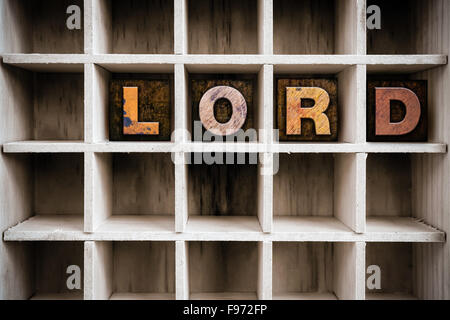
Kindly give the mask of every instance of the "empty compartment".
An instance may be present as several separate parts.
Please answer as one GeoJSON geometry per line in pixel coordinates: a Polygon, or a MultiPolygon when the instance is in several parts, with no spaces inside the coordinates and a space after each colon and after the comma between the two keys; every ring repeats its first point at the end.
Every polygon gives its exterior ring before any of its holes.
{"type": "Polygon", "coordinates": [[[16,186],[21,186],[20,193],[18,189],[15,195],[20,199],[21,205],[16,208],[21,211],[24,218],[32,216],[38,216],[44,223],[54,219],[82,227],[84,203],[84,166],[82,154],[48,154],[44,153],[31,155],[10,155],[6,157],[6,161],[14,174],[12,183],[16,186]]]}
{"type": "Polygon", "coordinates": [[[332,154],[279,154],[279,170],[274,177],[274,200],[273,207],[275,216],[302,217],[332,217],[334,214],[334,158],[332,154]]]}
{"type": "Polygon", "coordinates": [[[274,54],[335,54],[335,0],[273,0],[273,38],[274,54]]]}
{"type": "Polygon", "coordinates": [[[93,203],[89,208],[87,214],[89,218],[86,230],[95,230],[107,232],[120,232],[125,229],[131,232],[157,232],[168,233],[173,232],[174,226],[175,203],[174,196],[175,189],[174,174],[174,166],[170,153],[98,153],[93,155],[89,155],[88,162],[91,162],[94,169],[90,178],[93,195],[93,203]]]}
{"type": "Polygon", "coordinates": [[[430,227],[441,226],[439,221],[433,213],[440,210],[438,202],[429,200],[429,194],[440,194],[442,177],[433,173],[437,168],[441,167],[446,160],[444,155],[436,154],[369,154],[367,158],[366,179],[366,212],[368,229],[374,232],[387,231],[399,234],[403,232],[428,232],[439,232],[439,230],[430,227]]]}
{"type": "Polygon", "coordinates": [[[412,174],[411,155],[407,154],[370,154],[367,159],[367,216],[372,217],[376,216],[393,217],[412,217],[412,174]]]}
{"type": "Polygon", "coordinates": [[[158,0],[132,0],[128,1],[116,0],[111,0],[110,7],[104,6],[111,10],[104,13],[105,19],[110,19],[111,27],[111,34],[107,34],[106,37],[111,37],[111,53],[132,54],[172,54],[174,51],[174,1],[158,0]]]}
{"type": "Polygon", "coordinates": [[[84,159],[83,154],[75,154],[67,153],[59,154],[39,153],[37,154],[5,154],[4,163],[9,173],[5,178],[4,184],[9,186],[6,191],[6,197],[14,202],[7,206],[5,212],[16,212],[17,222],[24,222],[16,227],[23,227],[24,235],[38,232],[57,231],[59,236],[65,232],[82,232],[83,228],[84,215],[84,159]]]}
{"type": "Polygon", "coordinates": [[[366,299],[397,299],[401,300],[408,299],[416,299],[417,293],[417,282],[414,280],[419,276],[415,258],[416,254],[418,248],[424,246],[423,244],[399,243],[367,243],[366,248],[366,268],[371,271],[366,276],[367,281],[366,290],[366,299]]]}
{"type": "Polygon", "coordinates": [[[18,121],[17,125],[23,128],[20,137],[15,137],[16,140],[83,140],[84,136],[84,81],[82,73],[43,73],[26,71],[15,67],[5,66],[5,71],[7,81],[6,85],[10,94],[11,104],[14,108],[9,111],[15,113],[9,117],[15,117],[18,121]]]}
{"type": "Polygon", "coordinates": [[[84,191],[83,187],[84,167],[82,154],[38,154],[33,156],[34,178],[34,211],[36,215],[76,215],[82,217],[84,205],[84,191]]]}
{"type": "Polygon", "coordinates": [[[189,242],[188,250],[189,262],[189,276],[190,298],[194,300],[198,299],[202,300],[219,299],[232,300],[236,299],[241,300],[245,300],[256,299],[257,295],[258,267],[258,244],[254,242],[189,242]]]}
{"type": "Polygon", "coordinates": [[[370,25],[368,25],[367,34],[367,54],[438,54],[445,53],[438,48],[440,47],[432,44],[443,35],[439,35],[439,29],[444,22],[446,9],[444,9],[443,4],[439,5],[439,1],[419,0],[391,1],[387,0],[368,0],[367,3],[368,8],[373,5],[379,6],[381,16],[381,24],[379,29],[370,29],[370,25]]]}
{"type": "Polygon", "coordinates": [[[27,1],[5,0],[5,14],[2,16],[8,21],[4,24],[9,26],[11,41],[10,52],[15,53],[78,53],[80,54],[84,52],[84,13],[83,0],[29,0],[27,1]],[[72,16],[74,14],[78,15],[79,19],[73,21],[72,16]],[[72,9],[74,5],[78,7],[80,11],[72,9]],[[74,23],[79,21],[79,25],[72,26],[74,23]],[[69,6],[71,10],[67,13],[69,6]]]}
{"type": "Polygon", "coordinates": [[[335,232],[349,232],[350,228],[354,230],[360,228],[357,216],[357,204],[359,200],[357,196],[357,168],[360,161],[356,154],[279,154],[279,170],[274,176],[274,195],[273,202],[274,228],[275,232],[315,232],[320,229],[335,232]]]}
{"type": "Polygon", "coordinates": [[[124,300],[131,299],[154,300],[167,300],[175,298],[175,247],[173,242],[145,242],[114,242],[111,244],[112,248],[112,260],[105,260],[106,267],[112,267],[112,294],[110,299],[115,299],[124,300]]]}
{"type": "Polygon", "coordinates": [[[188,0],[188,50],[190,54],[258,54],[258,33],[257,0],[188,0]]]}
{"type": "Polygon", "coordinates": [[[29,250],[26,253],[30,255],[30,260],[28,264],[21,266],[30,273],[29,279],[31,284],[32,292],[31,299],[42,300],[62,300],[71,299],[83,300],[83,271],[84,269],[83,242],[36,242],[27,244],[29,250]]]}
{"type": "Polygon", "coordinates": [[[170,154],[157,153],[137,154],[115,153],[112,157],[112,215],[133,215],[170,216],[174,216],[175,207],[174,192],[174,166],[170,154]]]}
{"type": "Polygon", "coordinates": [[[299,243],[273,242],[273,298],[276,299],[300,300],[304,299],[313,300],[332,300],[337,299],[333,290],[333,243],[315,243],[309,242],[299,243]]]}
{"type": "Polygon", "coordinates": [[[84,83],[83,74],[44,74],[36,73],[34,79],[34,140],[83,140],[84,132],[84,83]]]}
{"type": "Polygon", "coordinates": [[[258,159],[256,154],[239,155],[235,154],[216,154],[224,157],[224,162],[228,156],[235,157],[235,162],[241,156],[246,159],[246,164],[214,164],[210,165],[205,163],[195,165],[196,157],[209,157],[208,153],[202,154],[193,154],[191,158],[192,164],[188,164],[188,212],[189,216],[188,223],[188,230],[208,232],[215,231],[230,232],[234,231],[253,232],[260,232],[261,230],[258,220],[258,198],[262,195],[258,194],[258,183],[263,183],[259,177],[258,164],[249,164],[249,160],[258,159]]]}
{"type": "Polygon", "coordinates": [[[355,276],[358,269],[358,262],[363,251],[361,244],[341,242],[337,243],[325,242],[273,242],[273,264],[272,277],[273,299],[294,300],[333,300],[337,299],[350,300],[356,299],[357,295],[357,285],[355,276]]]}

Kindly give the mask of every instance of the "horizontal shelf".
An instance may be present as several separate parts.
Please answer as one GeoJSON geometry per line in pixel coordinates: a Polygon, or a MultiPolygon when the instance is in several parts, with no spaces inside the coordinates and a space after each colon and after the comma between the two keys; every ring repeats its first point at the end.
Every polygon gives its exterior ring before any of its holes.
{"type": "Polygon", "coordinates": [[[10,241],[83,241],[83,216],[79,215],[38,215],[32,217],[4,232],[4,241],[12,240],[10,241]]]}
{"type": "Polygon", "coordinates": [[[31,300],[83,300],[83,294],[81,293],[41,293],[33,295],[30,299],[31,300]]]}
{"type": "Polygon", "coordinates": [[[400,294],[380,293],[366,293],[366,300],[418,300],[417,298],[412,295],[406,294],[400,294]]]}
{"type": "Polygon", "coordinates": [[[110,298],[110,300],[174,300],[175,298],[175,294],[169,293],[113,293],[110,298]]]}
{"type": "Polygon", "coordinates": [[[352,65],[368,65],[368,72],[417,72],[447,64],[447,55],[178,55],[174,54],[160,55],[132,54],[98,54],[94,55],[82,54],[3,54],[4,63],[34,71],[53,71],[78,72],[83,71],[83,64],[90,63],[97,64],[112,72],[172,72],[175,64],[185,64],[189,72],[257,72],[261,65],[268,64],[274,65],[274,72],[279,73],[336,73],[352,65]]]}
{"type": "Polygon", "coordinates": [[[209,293],[191,293],[189,299],[192,300],[257,300],[257,298],[256,293],[234,292],[230,292],[216,293],[213,292],[209,293]]]}
{"type": "Polygon", "coordinates": [[[353,232],[337,219],[332,217],[274,217],[273,233],[262,233],[257,217],[226,217],[190,216],[185,233],[174,233],[174,216],[133,215],[111,216],[93,233],[83,233],[82,216],[48,215],[37,215],[5,231],[4,236],[4,241],[142,241],[174,241],[178,240],[191,241],[288,241],[299,242],[305,241],[312,242],[356,242],[360,241],[373,242],[445,242],[445,233],[428,226],[423,223],[412,218],[390,218],[379,217],[367,219],[367,232],[363,234],[357,234],[353,232]]]}
{"type": "Polygon", "coordinates": [[[275,143],[271,144],[251,143],[202,143],[198,142],[186,143],[160,142],[115,142],[85,143],[81,141],[18,141],[3,144],[3,152],[8,153],[77,153],[88,152],[111,153],[157,153],[180,152],[230,152],[251,153],[262,152],[285,153],[447,153],[447,145],[442,143],[362,143],[358,144],[346,143],[275,143]]]}
{"type": "Polygon", "coordinates": [[[222,237],[222,233],[226,233],[228,238],[235,237],[236,240],[244,240],[249,236],[251,239],[251,234],[260,233],[262,232],[258,219],[254,216],[190,216],[187,223],[186,229],[186,233],[194,235],[195,234],[209,234],[211,239],[222,237]]]}
{"type": "Polygon", "coordinates": [[[148,235],[156,236],[161,235],[163,236],[174,232],[174,216],[164,215],[114,215],[109,217],[98,228],[95,232],[98,236],[108,238],[112,235],[122,239],[137,240],[148,235]],[[141,236],[136,237],[137,234],[141,236]]]}
{"type": "Polygon", "coordinates": [[[334,217],[316,217],[306,216],[302,217],[280,216],[275,216],[273,220],[273,233],[275,238],[280,239],[277,241],[317,241],[318,238],[322,239],[321,241],[355,241],[355,233],[334,217]]]}
{"type": "Polygon", "coordinates": [[[166,153],[174,151],[175,144],[170,142],[115,142],[93,143],[85,143],[81,141],[19,141],[17,142],[11,142],[3,145],[3,152],[8,153],[79,153],[88,152],[111,153],[166,153]]]}
{"type": "Polygon", "coordinates": [[[427,225],[414,218],[382,217],[367,217],[366,240],[368,242],[445,242],[445,233],[427,225]]]}
{"type": "Polygon", "coordinates": [[[273,300],[338,300],[336,296],[332,293],[325,292],[321,293],[297,293],[293,292],[295,293],[283,293],[273,294],[273,300]]]}

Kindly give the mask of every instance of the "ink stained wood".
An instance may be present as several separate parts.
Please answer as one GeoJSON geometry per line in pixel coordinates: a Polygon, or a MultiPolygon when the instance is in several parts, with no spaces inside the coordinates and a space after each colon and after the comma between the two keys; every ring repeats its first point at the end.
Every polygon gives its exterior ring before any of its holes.
{"type": "MultiPolygon", "coordinates": [[[[392,142],[396,141],[403,142],[424,142],[428,140],[428,133],[427,114],[428,110],[427,101],[427,81],[423,80],[368,80],[367,93],[367,141],[372,142],[392,142]],[[402,88],[406,88],[414,92],[418,98],[420,103],[421,115],[418,124],[414,130],[404,135],[383,135],[385,136],[376,135],[375,121],[376,115],[376,107],[375,109],[376,99],[375,88],[380,88],[393,87],[402,88]]],[[[394,100],[391,101],[390,116],[391,122],[399,122],[404,119],[406,110],[402,102],[394,100]]]]}
{"type": "MultiPolygon", "coordinates": [[[[279,141],[337,141],[338,137],[338,128],[337,85],[337,80],[333,79],[306,78],[302,79],[298,78],[289,78],[281,79],[277,79],[277,127],[279,130],[279,141]],[[330,135],[317,135],[315,125],[313,119],[301,119],[301,134],[297,135],[287,135],[287,121],[286,117],[287,113],[287,87],[316,87],[324,89],[328,93],[330,101],[328,107],[324,113],[328,118],[330,126],[330,135]]],[[[302,100],[302,107],[307,108],[313,107],[314,103],[312,100],[306,100],[302,100]]]]}
{"type": "MultiPolygon", "coordinates": [[[[220,75],[216,76],[212,75],[206,75],[191,79],[190,86],[192,109],[192,131],[194,134],[194,121],[200,121],[199,105],[202,98],[205,93],[212,88],[218,86],[228,86],[238,90],[245,99],[247,106],[247,117],[241,129],[245,131],[254,127],[255,78],[252,76],[233,76],[220,75]]],[[[225,99],[218,99],[214,106],[214,116],[218,123],[227,123],[231,118],[233,109],[229,100],[225,99]]],[[[206,131],[204,127],[202,127],[202,134],[206,131]]]]}
{"type": "Polygon", "coordinates": [[[145,80],[123,79],[113,79],[110,83],[110,141],[170,141],[172,132],[172,122],[171,120],[173,107],[172,100],[172,90],[171,79],[168,78],[164,79],[149,79],[145,80]],[[155,122],[159,123],[159,135],[125,135],[123,128],[124,114],[123,87],[138,87],[138,120],[141,122],[155,122]]]}

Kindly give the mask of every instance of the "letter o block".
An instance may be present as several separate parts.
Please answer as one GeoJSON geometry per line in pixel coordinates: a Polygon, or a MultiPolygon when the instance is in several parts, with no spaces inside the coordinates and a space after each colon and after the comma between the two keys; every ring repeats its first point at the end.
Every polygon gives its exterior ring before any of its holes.
{"type": "Polygon", "coordinates": [[[244,96],[237,90],[228,86],[218,86],[208,90],[203,96],[200,101],[199,110],[200,119],[204,127],[213,134],[222,136],[235,134],[244,125],[247,115],[247,105],[244,96]],[[217,121],[214,115],[214,104],[220,99],[226,99],[231,103],[232,109],[232,114],[230,120],[224,124],[217,121]]]}

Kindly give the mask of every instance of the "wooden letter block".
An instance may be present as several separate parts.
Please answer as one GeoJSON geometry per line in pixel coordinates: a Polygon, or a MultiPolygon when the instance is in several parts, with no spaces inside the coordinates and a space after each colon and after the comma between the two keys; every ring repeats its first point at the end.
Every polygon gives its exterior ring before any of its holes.
{"type": "Polygon", "coordinates": [[[376,142],[391,141],[407,141],[414,142],[427,140],[427,86],[426,81],[369,81],[367,95],[368,95],[367,124],[367,140],[376,142]]]}
{"type": "Polygon", "coordinates": [[[280,141],[336,141],[338,133],[337,126],[338,117],[337,114],[337,81],[333,79],[278,79],[277,84],[277,118],[280,141]]]}
{"type": "Polygon", "coordinates": [[[115,79],[110,81],[110,141],[170,141],[172,130],[172,81],[169,77],[164,75],[161,76],[151,75],[157,79],[140,80],[124,79],[115,79]]]}
{"type": "MultiPolygon", "coordinates": [[[[194,121],[201,121],[203,126],[202,133],[207,130],[214,135],[219,136],[231,135],[237,132],[239,129],[246,130],[253,128],[255,90],[255,76],[251,75],[194,75],[190,82],[190,87],[192,107],[192,129],[194,132],[194,121]]],[[[194,140],[197,139],[194,135],[194,140]]]]}
{"type": "Polygon", "coordinates": [[[244,96],[237,90],[228,86],[218,86],[210,89],[204,94],[200,102],[199,107],[200,119],[205,129],[216,135],[230,135],[236,133],[243,125],[246,119],[247,113],[247,106],[244,96]],[[219,123],[214,116],[214,104],[220,99],[225,99],[230,102],[232,109],[231,118],[225,123],[219,123]]]}

